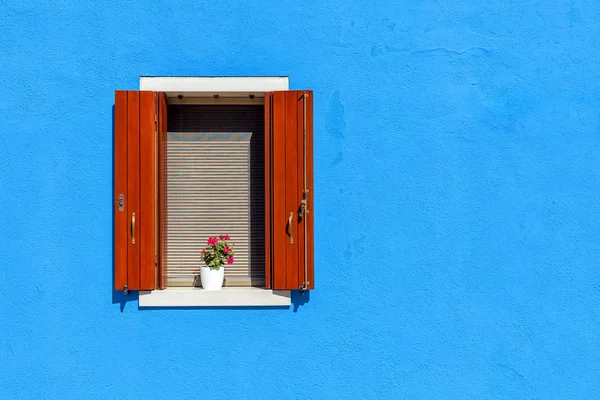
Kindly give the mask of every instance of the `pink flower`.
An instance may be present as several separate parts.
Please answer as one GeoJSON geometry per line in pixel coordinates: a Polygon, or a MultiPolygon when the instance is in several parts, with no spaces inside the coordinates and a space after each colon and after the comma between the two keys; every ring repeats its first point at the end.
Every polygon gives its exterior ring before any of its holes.
{"type": "Polygon", "coordinates": [[[227,254],[228,254],[230,250],[231,250],[229,246],[226,246],[224,249],[224,253],[227,254]]]}
{"type": "Polygon", "coordinates": [[[209,245],[214,245],[218,244],[218,239],[215,237],[209,237],[207,243],[209,245]]]}
{"type": "Polygon", "coordinates": [[[220,235],[220,239],[223,240],[230,240],[230,236],[228,235],[220,235]]]}
{"type": "Polygon", "coordinates": [[[228,264],[232,264],[234,261],[234,257],[232,256],[230,256],[227,261],[228,264]]]}
{"type": "Polygon", "coordinates": [[[206,252],[206,249],[203,249],[201,253],[202,253],[203,256],[206,252]]]}

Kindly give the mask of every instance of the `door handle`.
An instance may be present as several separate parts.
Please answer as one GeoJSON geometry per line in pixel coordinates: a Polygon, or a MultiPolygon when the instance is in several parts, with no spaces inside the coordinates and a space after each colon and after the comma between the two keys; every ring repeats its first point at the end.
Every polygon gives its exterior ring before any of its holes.
{"type": "Polygon", "coordinates": [[[131,222],[131,228],[132,244],[135,244],[135,213],[132,213],[131,222]]]}
{"type": "Polygon", "coordinates": [[[294,240],[293,239],[293,225],[292,227],[293,221],[293,212],[290,212],[290,215],[288,221],[288,233],[290,237],[290,244],[293,244],[294,240]]]}

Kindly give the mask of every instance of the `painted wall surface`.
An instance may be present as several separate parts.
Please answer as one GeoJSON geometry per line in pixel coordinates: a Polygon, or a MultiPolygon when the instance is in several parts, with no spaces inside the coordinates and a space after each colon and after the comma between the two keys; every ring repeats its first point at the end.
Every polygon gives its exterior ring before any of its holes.
{"type": "Polygon", "coordinates": [[[597,399],[600,382],[600,3],[589,1],[343,1],[212,2],[158,1],[96,2],[12,0],[0,4],[0,366],[0,399],[68,398],[222,398],[597,399]],[[316,290],[307,297],[293,296],[294,307],[278,309],[139,310],[135,294],[127,299],[112,290],[112,109],[115,89],[138,89],[140,75],[290,76],[291,88],[315,90],[316,290]]]}

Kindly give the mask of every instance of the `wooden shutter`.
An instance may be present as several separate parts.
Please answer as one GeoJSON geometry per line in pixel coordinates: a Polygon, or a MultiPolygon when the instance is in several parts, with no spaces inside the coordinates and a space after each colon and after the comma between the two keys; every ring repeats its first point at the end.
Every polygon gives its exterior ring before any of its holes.
{"type": "Polygon", "coordinates": [[[167,193],[166,189],[167,183],[167,169],[166,165],[167,155],[167,132],[168,128],[167,119],[167,103],[166,94],[158,93],[158,216],[158,237],[157,250],[159,254],[159,261],[157,275],[157,287],[164,290],[167,286],[167,254],[165,245],[167,238],[166,229],[167,219],[167,193]]]}
{"type": "Polygon", "coordinates": [[[158,166],[158,118],[161,93],[145,91],[115,91],[114,151],[114,202],[115,248],[114,273],[116,290],[154,290],[159,283],[158,262],[158,166]]]}
{"type": "Polygon", "coordinates": [[[313,91],[279,91],[265,94],[265,139],[266,241],[267,260],[266,265],[267,287],[274,289],[314,289],[314,243],[313,138],[313,91]],[[308,210],[303,214],[303,205],[308,210]]]}

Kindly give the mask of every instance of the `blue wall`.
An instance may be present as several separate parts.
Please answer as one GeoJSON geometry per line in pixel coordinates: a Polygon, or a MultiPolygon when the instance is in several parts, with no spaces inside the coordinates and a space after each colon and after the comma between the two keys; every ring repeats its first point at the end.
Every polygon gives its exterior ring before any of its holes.
{"type": "Polygon", "coordinates": [[[0,398],[197,398],[285,398],[586,399],[599,397],[600,372],[600,4],[589,1],[435,1],[404,0],[353,4],[347,1],[207,2],[162,1],[96,2],[22,0],[3,2],[0,8],[0,254],[0,398]],[[112,291],[112,108],[115,89],[138,89],[140,75],[290,75],[292,89],[315,89],[316,290],[287,309],[141,310],[112,291]]]}

